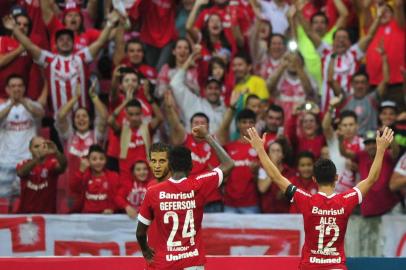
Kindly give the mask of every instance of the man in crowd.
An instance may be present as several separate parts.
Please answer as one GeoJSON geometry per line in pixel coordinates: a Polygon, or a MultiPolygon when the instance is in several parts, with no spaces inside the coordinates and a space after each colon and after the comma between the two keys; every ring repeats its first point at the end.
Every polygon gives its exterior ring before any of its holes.
{"type": "Polygon", "coordinates": [[[21,179],[21,190],[20,203],[18,213],[56,213],[57,209],[56,204],[58,175],[65,171],[67,164],[66,158],[63,153],[59,152],[56,146],[52,141],[48,141],[41,137],[33,137],[29,143],[29,147],[32,157],[32,158],[21,161],[17,166],[17,174],[21,179]]]}
{"type": "Polygon", "coordinates": [[[192,63],[194,58],[199,52],[194,51],[187,61],[184,64],[175,74],[170,83],[173,94],[177,104],[180,108],[185,125],[187,130],[191,130],[189,121],[194,114],[198,112],[204,112],[207,116],[211,124],[209,132],[213,135],[219,129],[225,113],[226,107],[224,103],[221,99],[222,83],[214,78],[208,78],[205,89],[205,97],[200,97],[191,92],[185,83],[186,76],[186,72],[192,63]]]}
{"type": "Polygon", "coordinates": [[[360,62],[364,55],[377,30],[380,21],[382,16],[382,10],[380,10],[379,14],[370,28],[366,36],[362,38],[355,44],[351,46],[351,42],[349,32],[343,28],[338,29],[334,34],[333,39],[333,46],[329,45],[322,40],[319,35],[308,35],[321,58],[323,69],[323,83],[321,93],[321,108],[323,112],[327,109],[330,100],[334,95],[333,90],[329,87],[327,82],[329,66],[330,61],[334,61],[334,79],[338,80],[342,88],[346,93],[350,92],[350,84],[352,76],[358,69],[360,62]]]}
{"type": "MultiPolygon", "coordinates": [[[[43,50],[31,42],[29,38],[17,27],[14,18],[8,16],[3,19],[3,24],[32,56],[34,60],[38,62],[46,71],[46,77],[52,103],[52,108],[53,112],[57,112],[71,97],[74,93],[77,83],[81,84],[81,89],[87,89],[86,85],[88,78],[85,71],[87,63],[90,63],[97,55],[107,41],[110,33],[118,22],[119,16],[117,12],[111,12],[105,27],[97,40],[88,47],[84,48],[78,52],[74,52],[74,31],[65,28],[60,30],[55,33],[55,38],[57,53],[53,53],[43,50]]],[[[81,97],[80,106],[87,107],[86,95],[82,93],[81,97]]]]}
{"type": "Polygon", "coordinates": [[[101,32],[99,30],[91,28],[92,29],[85,29],[84,24],[84,17],[81,11],[81,9],[75,1],[67,1],[65,8],[63,11],[63,16],[62,21],[58,19],[57,14],[54,13],[55,7],[54,8],[55,2],[54,0],[40,0],[43,20],[47,27],[50,36],[51,46],[51,50],[54,52],[58,51],[55,37],[57,32],[62,29],[68,29],[74,32],[74,51],[79,51],[89,46],[99,38],[101,32]]]}
{"type": "MultiPolygon", "coordinates": [[[[383,163],[377,177],[376,188],[372,189],[367,196],[364,197],[364,202],[361,206],[361,214],[366,217],[371,216],[375,216],[384,214],[392,210],[392,209],[399,201],[399,196],[391,191],[389,188],[389,181],[393,171],[396,159],[399,153],[399,148],[395,141],[391,146],[390,151],[385,151],[383,157],[383,163]]],[[[367,178],[372,162],[377,154],[377,144],[374,138],[375,132],[371,131],[367,131],[364,136],[364,141],[365,149],[359,152],[354,153],[340,146],[341,153],[343,156],[352,160],[358,165],[358,169],[361,179],[367,178]]]]}
{"type": "Polygon", "coordinates": [[[44,115],[44,110],[40,104],[28,98],[24,97],[25,88],[25,84],[22,77],[14,74],[9,76],[6,81],[6,91],[8,98],[4,103],[0,104],[0,151],[3,155],[0,161],[0,198],[6,199],[8,205],[13,196],[18,194],[18,183],[16,180],[16,166],[19,161],[30,158],[29,145],[30,140],[36,135],[39,125],[41,119],[44,115]]]}

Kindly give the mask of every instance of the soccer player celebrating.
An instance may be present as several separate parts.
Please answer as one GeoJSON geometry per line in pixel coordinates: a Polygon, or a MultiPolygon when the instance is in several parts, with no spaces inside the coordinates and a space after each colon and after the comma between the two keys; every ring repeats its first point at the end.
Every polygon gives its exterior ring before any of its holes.
{"type": "Polygon", "coordinates": [[[318,185],[319,192],[313,195],[311,195],[295,186],[287,179],[283,176],[269,158],[263,146],[265,141],[265,134],[262,139],[258,135],[255,129],[250,128],[246,138],[258,153],[261,162],[266,172],[270,176],[289,199],[293,199],[293,202],[303,216],[304,221],[305,241],[302,251],[302,256],[299,269],[303,270],[312,269],[332,269],[343,270],[347,269],[345,265],[344,240],[349,216],[356,205],[362,202],[362,199],[368,192],[377,180],[382,166],[382,162],[386,148],[389,146],[393,139],[393,131],[386,127],[381,135],[377,132],[376,140],[377,148],[376,154],[367,178],[354,187],[343,193],[339,194],[334,193],[335,184],[337,180],[336,169],[334,164],[331,160],[325,159],[321,159],[317,161],[314,167],[314,177],[318,185]]]}
{"type": "Polygon", "coordinates": [[[221,146],[207,132],[203,126],[198,126],[192,129],[193,136],[203,139],[214,149],[221,163],[219,167],[200,175],[188,177],[193,165],[190,150],[182,146],[175,147],[169,151],[169,164],[172,174],[171,178],[148,189],[138,215],[138,224],[136,236],[144,257],[147,261],[149,269],[182,269],[190,267],[197,269],[203,268],[205,261],[205,253],[200,230],[203,216],[203,208],[209,194],[219,187],[223,180],[223,175],[229,173],[234,165],[233,161],[221,146]],[[147,244],[147,230],[150,225],[158,228],[159,233],[150,236],[147,244]]]}

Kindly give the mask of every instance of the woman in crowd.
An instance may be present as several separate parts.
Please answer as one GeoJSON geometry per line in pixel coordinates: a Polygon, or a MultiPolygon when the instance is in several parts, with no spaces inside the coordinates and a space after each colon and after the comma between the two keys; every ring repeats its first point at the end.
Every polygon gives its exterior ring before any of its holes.
{"type": "Polygon", "coordinates": [[[77,107],[78,100],[80,100],[81,92],[79,84],[75,94],[58,112],[56,115],[55,125],[64,148],[64,153],[67,157],[68,163],[68,168],[65,173],[61,176],[58,186],[58,195],[63,204],[63,212],[69,211],[74,212],[78,211],[78,198],[72,194],[67,194],[68,188],[68,184],[74,176],[75,172],[79,169],[81,157],[82,158],[88,155],[89,147],[94,144],[103,145],[106,132],[107,117],[108,113],[106,107],[95,92],[95,84],[94,82],[89,90],[89,96],[94,106],[96,113],[95,117],[91,117],[90,113],[87,108],[77,107]]]}
{"type": "MultiPolygon", "coordinates": [[[[265,173],[264,169],[260,168],[258,175],[258,181],[257,183],[259,192],[261,195],[260,199],[261,209],[263,213],[287,213],[289,210],[289,202],[284,195],[275,184],[272,183],[272,179],[265,173]]],[[[280,138],[271,143],[268,151],[268,155],[284,176],[289,178],[295,174],[294,170],[290,168],[287,164],[290,157],[290,150],[288,142],[284,139],[280,138]]]]}

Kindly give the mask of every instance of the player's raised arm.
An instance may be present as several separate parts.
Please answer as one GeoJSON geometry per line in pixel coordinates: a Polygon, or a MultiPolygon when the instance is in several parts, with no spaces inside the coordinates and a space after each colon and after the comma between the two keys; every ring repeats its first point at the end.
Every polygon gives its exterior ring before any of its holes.
{"type": "Polygon", "coordinates": [[[361,191],[363,198],[367,194],[370,189],[378,179],[380,174],[383,160],[385,151],[389,146],[393,140],[394,131],[386,126],[381,136],[378,130],[377,132],[376,141],[376,152],[375,157],[369,172],[368,177],[359,183],[356,187],[361,191]]]}
{"type": "Polygon", "coordinates": [[[207,127],[200,125],[201,126],[194,127],[192,130],[193,135],[198,138],[204,138],[209,145],[214,149],[219,160],[221,164],[220,163],[219,169],[226,175],[229,173],[234,166],[234,162],[228,154],[223,148],[213,137],[213,136],[208,133],[207,127]]]}
{"type": "Polygon", "coordinates": [[[264,169],[268,175],[277,185],[282,192],[286,193],[287,188],[291,185],[291,182],[281,174],[277,167],[273,163],[270,159],[265,150],[264,146],[265,138],[266,134],[264,133],[262,140],[258,134],[255,128],[249,128],[248,133],[249,137],[244,137],[251,145],[257,152],[260,159],[262,165],[264,169]]]}

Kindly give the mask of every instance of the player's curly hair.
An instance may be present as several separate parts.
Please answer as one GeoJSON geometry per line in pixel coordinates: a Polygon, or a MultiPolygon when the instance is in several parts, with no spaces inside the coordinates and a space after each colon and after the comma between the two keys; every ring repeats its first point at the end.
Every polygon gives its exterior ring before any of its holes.
{"type": "Polygon", "coordinates": [[[320,159],[315,163],[314,168],[314,175],[318,184],[323,185],[327,185],[332,184],[336,180],[336,176],[337,172],[335,164],[330,160],[328,159],[320,159]]]}
{"type": "Polygon", "coordinates": [[[174,172],[184,172],[188,174],[192,169],[192,164],[191,151],[187,148],[183,146],[176,146],[171,149],[169,153],[169,166],[171,171],[174,172]]]}

